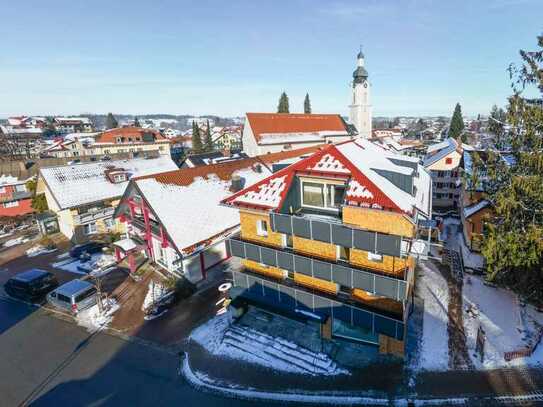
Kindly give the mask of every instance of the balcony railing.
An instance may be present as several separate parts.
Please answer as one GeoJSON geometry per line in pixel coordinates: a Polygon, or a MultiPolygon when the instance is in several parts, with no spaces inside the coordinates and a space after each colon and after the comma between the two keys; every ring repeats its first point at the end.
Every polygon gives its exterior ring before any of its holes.
{"type": "Polygon", "coordinates": [[[108,207],[99,210],[86,212],[87,213],[79,214],[74,216],[74,222],[76,225],[80,225],[88,223],[93,222],[99,219],[110,217],[114,214],[114,207],[108,207]]]}
{"type": "Polygon", "coordinates": [[[291,312],[300,313],[308,312],[322,318],[329,316],[355,326],[366,328],[371,334],[383,334],[401,340],[404,336],[405,325],[402,319],[390,317],[381,313],[366,309],[354,301],[329,295],[296,285],[287,280],[281,281],[272,280],[243,269],[243,271],[233,271],[234,286],[231,292],[234,296],[238,295],[261,304],[264,304],[291,312]]]}
{"type": "Polygon", "coordinates": [[[318,220],[309,216],[298,216],[294,215],[272,213],[270,216],[271,229],[276,232],[293,235],[299,237],[309,239],[341,246],[348,248],[353,248],[375,253],[397,257],[401,257],[402,253],[402,237],[359,229],[347,226],[337,222],[331,222],[326,219],[318,220]]]}
{"type": "Polygon", "coordinates": [[[347,263],[323,261],[295,253],[291,250],[283,248],[281,250],[244,241],[238,236],[227,239],[226,246],[228,254],[239,258],[251,260],[269,266],[306,275],[319,279],[335,283],[345,287],[361,289],[372,294],[399,301],[408,300],[408,281],[385,276],[369,271],[353,267],[347,263]]]}

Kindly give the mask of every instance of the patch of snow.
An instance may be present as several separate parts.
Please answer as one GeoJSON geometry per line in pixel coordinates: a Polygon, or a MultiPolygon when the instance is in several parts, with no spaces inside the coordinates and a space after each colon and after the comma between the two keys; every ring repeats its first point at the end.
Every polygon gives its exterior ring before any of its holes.
{"type": "Polygon", "coordinates": [[[88,261],[83,262],[77,259],[70,258],[51,264],[52,267],[77,274],[86,275],[95,269],[97,262],[101,263],[110,260],[115,257],[109,255],[105,255],[101,253],[94,253],[88,261]],[[107,256],[109,257],[102,257],[107,256]]]}
{"type": "Polygon", "coordinates": [[[29,257],[35,257],[39,255],[44,254],[55,252],[55,251],[59,249],[55,248],[49,249],[41,245],[37,245],[32,247],[25,252],[28,258],[29,257]]]}
{"type": "Polygon", "coordinates": [[[462,232],[459,232],[456,237],[459,246],[461,250],[462,255],[465,268],[469,268],[475,270],[483,270],[484,268],[485,261],[484,257],[480,254],[473,252],[466,246],[462,232]]]}
{"type": "Polygon", "coordinates": [[[332,172],[349,174],[350,172],[340,161],[330,154],[324,154],[321,158],[314,166],[307,168],[314,170],[332,172]]]}
{"type": "Polygon", "coordinates": [[[360,184],[360,183],[353,179],[349,184],[349,188],[346,194],[347,199],[350,197],[354,197],[371,199],[373,198],[373,194],[364,186],[360,184]]]}
{"type": "Polygon", "coordinates": [[[286,176],[272,178],[265,183],[257,187],[257,190],[251,190],[246,192],[246,193],[235,198],[232,202],[240,202],[261,205],[273,208],[277,207],[279,204],[281,199],[281,195],[286,186],[285,181],[286,177],[286,176]]]}
{"type": "Polygon", "coordinates": [[[26,237],[20,237],[12,239],[11,239],[5,242],[4,242],[3,246],[6,247],[12,247],[30,241],[30,238],[26,237]]]}
{"type": "Polygon", "coordinates": [[[530,357],[518,358],[506,363],[503,353],[522,349],[533,343],[538,331],[543,325],[543,314],[538,312],[531,306],[522,307],[519,302],[518,297],[511,291],[487,285],[482,278],[475,276],[465,276],[463,291],[463,315],[467,346],[472,359],[477,368],[490,369],[504,367],[521,366],[543,364],[541,344],[536,348],[536,352],[530,357]],[[481,364],[479,356],[475,351],[477,331],[480,324],[486,335],[484,351],[484,360],[481,364]]]}
{"type": "Polygon", "coordinates": [[[312,352],[280,337],[274,337],[244,326],[232,325],[229,312],[225,312],[213,318],[193,331],[190,338],[201,345],[210,353],[219,357],[235,359],[262,366],[279,371],[309,375],[331,375],[350,374],[347,370],[341,368],[325,354],[312,352]]]}
{"type": "Polygon", "coordinates": [[[113,314],[120,308],[119,304],[113,299],[110,298],[102,301],[104,309],[101,314],[99,310],[98,303],[91,307],[78,313],[76,319],[78,325],[82,326],[92,331],[103,328],[109,324],[113,318],[113,314]]]}
{"type": "Polygon", "coordinates": [[[142,312],[146,310],[153,305],[153,303],[157,301],[162,297],[170,292],[166,287],[159,283],[153,281],[152,279],[149,284],[147,292],[141,308],[142,312]]]}
{"type": "Polygon", "coordinates": [[[447,370],[449,358],[448,351],[448,334],[447,330],[448,316],[447,312],[449,300],[448,287],[446,280],[432,263],[428,262],[419,262],[420,266],[423,272],[419,276],[417,282],[417,295],[424,300],[423,332],[421,345],[419,366],[415,366],[415,368],[427,370],[447,370]]]}

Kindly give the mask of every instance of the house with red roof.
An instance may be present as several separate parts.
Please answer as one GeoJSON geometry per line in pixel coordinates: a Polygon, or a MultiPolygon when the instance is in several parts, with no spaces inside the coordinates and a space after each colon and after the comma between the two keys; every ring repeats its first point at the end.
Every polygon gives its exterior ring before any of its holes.
{"type": "Polygon", "coordinates": [[[185,278],[194,283],[206,278],[207,270],[228,257],[225,245],[225,238],[239,231],[239,217],[236,209],[220,205],[221,201],[236,191],[253,184],[272,174],[276,170],[316,151],[318,147],[308,148],[282,152],[165,172],[132,178],[113,216],[127,227],[127,236],[116,243],[116,254],[119,260],[127,256],[131,271],[135,271],[138,264],[148,259],[169,274],[185,278]]]}
{"type": "Polygon", "coordinates": [[[277,113],[246,113],[246,118],[242,136],[243,151],[251,157],[276,152],[313,146],[321,144],[340,142],[352,139],[355,134],[339,114],[299,114],[277,113]]]}
{"type": "Polygon", "coordinates": [[[419,223],[431,218],[432,181],[429,174],[417,159],[392,153],[366,139],[359,139],[325,146],[307,158],[292,164],[224,199],[222,205],[239,210],[240,233],[226,239],[227,254],[241,259],[242,268],[233,271],[232,306],[242,313],[248,307],[262,308],[291,318],[308,320],[321,324],[321,333],[324,339],[341,338],[373,345],[381,352],[403,356],[410,312],[412,307],[416,258],[427,255],[428,245],[417,238],[419,223]]]}

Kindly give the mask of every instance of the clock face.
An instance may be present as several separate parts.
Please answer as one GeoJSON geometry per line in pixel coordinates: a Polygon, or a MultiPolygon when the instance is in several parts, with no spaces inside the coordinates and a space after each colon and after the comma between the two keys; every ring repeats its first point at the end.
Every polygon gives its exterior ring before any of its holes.
{"type": "Polygon", "coordinates": [[[365,80],[363,84],[364,88],[367,88],[368,85],[366,81],[365,80]]]}

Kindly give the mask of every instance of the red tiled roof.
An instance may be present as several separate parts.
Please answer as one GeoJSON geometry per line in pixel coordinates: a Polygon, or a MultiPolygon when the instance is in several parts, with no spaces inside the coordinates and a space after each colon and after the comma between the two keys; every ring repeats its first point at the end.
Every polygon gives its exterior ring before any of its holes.
{"type": "Polygon", "coordinates": [[[160,183],[184,186],[191,185],[196,177],[206,178],[211,175],[215,175],[224,181],[230,180],[234,172],[260,164],[268,165],[280,161],[305,155],[306,154],[312,154],[318,150],[321,146],[313,146],[300,149],[296,149],[263,155],[255,157],[231,161],[212,165],[208,165],[191,168],[187,168],[132,178],[136,180],[154,178],[160,183]]]}
{"type": "Polygon", "coordinates": [[[246,113],[247,121],[251,128],[257,142],[259,142],[262,134],[275,133],[307,133],[323,131],[347,131],[346,124],[339,114],[298,114],[276,113],[246,113]]]}
{"type": "Polygon", "coordinates": [[[104,132],[97,138],[96,142],[101,143],[117,143],[117,137],[125,137],[125,142],[129,142],[128,138],[133,138],[132,142],[136,142],[137,138],[141,142],[144,134],[152,134],[155,138],[156,141],[167,141],[168,139],[162,135],[159,131],[152,129],[147,129],[135,127],[122,127],[124,128],[119,128],[108,130],[104,132]]]}

